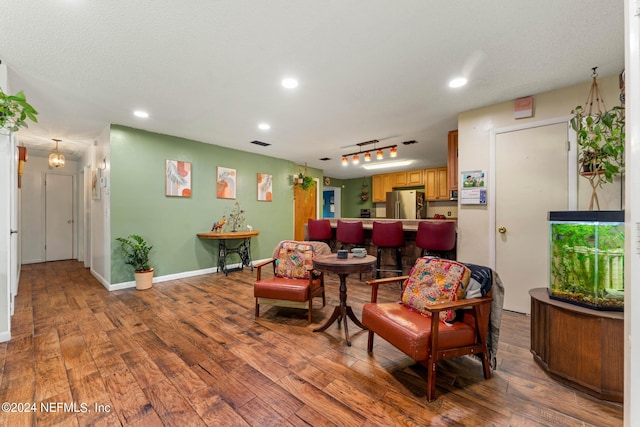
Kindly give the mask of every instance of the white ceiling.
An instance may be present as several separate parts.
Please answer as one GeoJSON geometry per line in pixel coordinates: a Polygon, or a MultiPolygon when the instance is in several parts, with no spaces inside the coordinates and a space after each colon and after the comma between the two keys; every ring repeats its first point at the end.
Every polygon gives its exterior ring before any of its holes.
{"type": "Polygon", "coordinates": [[[372,175],[360,167],[341,167],[341,154],[358,151],[356,143],[378,138],[383,146],[416,139],[417,144],[399,147],[399,159],[414,159],[409,169],[446,165],[446,132],[457,127],[457,113],[586,81],[595,65],[602,77],[619,73],[624,65],[623,0],[395,0],[268,0],[135,0],[51,0],[43,1],[3,1],[0,16],[0,60],[9,67],[12,91],[24,90],[30,103],[39,110],[39,122],[18,133],[25,145],[53,149],[51,138],[62,138],[61,148],[76,151],[90,144],[109,122],[290,160],[324,170],[329,177],[350,178],[372,175]],[[468,86],[454,90],[447,86],[449,79],[461,74],[470,78],[468,86]],[[279,80],[286,76],[296,76],[301,84],[295,91],[282,88],[279,80]],[[150,118],[143,120],[131,115],[134,109],[148,110],[150,118]],[[253,139],[273,144],[267,148],[249,144],[253,139]],[[266,133],[256,127],[263,120],[272,125],[266,133]]]}

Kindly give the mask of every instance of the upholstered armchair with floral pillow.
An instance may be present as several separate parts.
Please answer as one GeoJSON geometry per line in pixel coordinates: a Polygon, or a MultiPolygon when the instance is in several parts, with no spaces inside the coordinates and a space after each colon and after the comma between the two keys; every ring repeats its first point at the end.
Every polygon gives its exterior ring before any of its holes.
{"type": "Polygon", "coordinates": [[[292,241],[286,240],[279,243],[274,250],[271,258],[256,265],[257,273],[256,280],[254,284],[255,310],[255,317],[258,318],[261,304],[308,309],[308,320],[311,324],[312,319],[313,297],[322,297],[322,305],[325,306],[324,274],[313,270],[313,256],[332,253],[329,246],[324,242],[298,241],[292,241]],[[262,270],[268,266],[272,266],[273,274],[268,274],[262,270]]]}

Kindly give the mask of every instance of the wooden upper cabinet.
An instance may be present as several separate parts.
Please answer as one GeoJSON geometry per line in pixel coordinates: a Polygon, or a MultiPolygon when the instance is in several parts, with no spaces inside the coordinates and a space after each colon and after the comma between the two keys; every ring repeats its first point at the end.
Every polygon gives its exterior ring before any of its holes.
{"type": "Polygon", "coordinates": [[[458,188],[458,130],[453,130],[448,133],[448,160],[447,164],[448,168],[448,186],[450,190],[457,190],[458,188]]]}
{"type": "Polygon", "coordinates": [[[391,184],[393,188],[400,187],[405,187],[407,184],[407,173],[405,172],[397,172],[392,174],[391,175],[391,184]]]}
{"type": "Polygon", "coordinates": [[[448,170],[445,166],[440,168],[433,168],[424,170],[425,190],[427,200],[449,200],[448,174],[448,170]]]}
{"type": "Polygon", "coordinates": [[[381,202],[386,202],[386,189],[384,181],[385,181],[385,177],[384,173],[379,175],[372,175],[372,203],[381,202]]]}
{"type": "Polygon", "coordinates": [[[423,172],[422,170],[412,170],[406,172],[406,185],[409,186],[419,186],[424,185],[423,172]]]}

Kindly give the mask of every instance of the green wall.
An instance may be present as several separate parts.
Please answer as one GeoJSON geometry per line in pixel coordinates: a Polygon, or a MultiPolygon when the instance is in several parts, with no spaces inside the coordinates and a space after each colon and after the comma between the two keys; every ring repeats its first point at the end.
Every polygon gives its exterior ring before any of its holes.
{"type": "MultiPolygon", "coordinates": [[[[268,258],[279,241],[293,238],[293,190],[291,177],[299,168],[290,161],[245,152],[190,140],[115,125],[111,127],[110,192],[110,215],[112,240],[111,269],[111,284],[133,280],[133,269],[122,262],[117,237],[139,234],[153,246],[150,257],[156,276],[160,276],[209,268],[217,266],[217,240],[200,240],[195,234],[209,231],[213,223],[233,210],[236,200],[245,212],[245,225],[250,225],[261,234],[252,240],[252,256],[254,260],[268,258]],[[192,198],[165,197],[165,160],[176,160],[192,162],[192,198]],[[237,176],[237,199],[216,199],[216,166],[236,169],[237,176]],[[257,201],[257,173],[273,174],[273,202],[257,201]]],[[[231,263],[239,262],[238,258],[232,258],[231,263]]]]}
{"type": "Polygon", "coordinates": [[[343,188],[341,201],[342,205],[341,213],[344,218],[360,218],[360,209],[373,209],[372,196],[372,180],[370,176],[365,178],[359,178],[344,180],[342,182],[343,188]],[[369,191],[369,198],[366,202],[361,200],[361,194],[363,187],[363,182],[366,186],[365,189],[369,191]]]}

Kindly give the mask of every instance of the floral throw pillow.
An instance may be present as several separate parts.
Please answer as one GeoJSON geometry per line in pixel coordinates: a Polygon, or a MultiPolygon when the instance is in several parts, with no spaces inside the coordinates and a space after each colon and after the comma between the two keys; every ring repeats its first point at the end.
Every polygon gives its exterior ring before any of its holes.
{"type": "MultiPolygon", "coordinates": [[[[407,306],[428,316],[432,315],[424,308],[427,306],[456,300],[464,298],[465,293],[470,277],[470,270],[464,265],[455,261],[432,257],[423,257],[418,259],[412,268],[410,275],[402,294],[402,303],[407,306]]],[[[455,316],[455,310],[446,310],[439,313],[440,321],[452,321],[455,316]]]]}
{"type": "Polygon", "coordinates": [[[276,275],[283,277],[308,279],[313,266],[312,260],[314,253],[314,249],[312,245],[293,241],[283,241],[280,246],[276,263],[276,275]]]}

